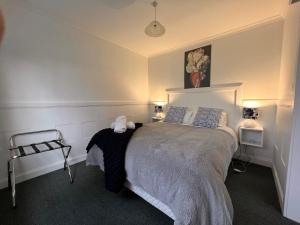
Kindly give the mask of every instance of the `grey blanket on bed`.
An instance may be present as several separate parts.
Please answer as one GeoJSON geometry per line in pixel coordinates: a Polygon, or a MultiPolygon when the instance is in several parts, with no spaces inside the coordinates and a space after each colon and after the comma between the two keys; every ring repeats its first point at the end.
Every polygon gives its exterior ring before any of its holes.
{"type": "Polygon", "coordinates": [[[232,203],[224,183],[229,165],[235,148],[235,142],[233,137],[229,133],[218,129],[198,128],[187,126],[163,123],[152,123],[146,125],[138,130],[133,136],[127,148],[125,163],[125,167],[127,175],[127,180],[134,185],[139,186],[151,195],[167,205],[172,211],[176,218],[175,225],[228,225],[232,224],[233,216],[233,210],[232,203]]]}

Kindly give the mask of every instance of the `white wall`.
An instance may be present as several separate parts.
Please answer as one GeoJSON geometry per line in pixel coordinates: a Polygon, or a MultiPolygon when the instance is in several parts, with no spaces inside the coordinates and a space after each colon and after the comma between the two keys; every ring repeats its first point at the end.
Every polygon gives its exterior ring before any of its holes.
{"type": "MultiPolygon", "coordinates": [[[[290,218],[300,223],[299,207],[300,201],[300,173],[299,175],[300,167],[300,148],[299,150],[300,142],[300,137],[299,139],[300,133],[300,50],[299,48],[298,59],[298,69],[297,76],[295,104],[294,110],[293,121],[293,126],[291,142],[291,148],[290,152],[288,170],[287,183],[287,187],[285,201],[285,215],[290,218]]],[[[298,18],[300,22],[300,15],[298,18]]],[[[300,34],[299,36],[299,43],[300,41],[300,34]]],[[[297,31],[300,33],[300,29],[297,31]]]]}
{"type": "Polygon", "coordinates": [[[244,97],[247,99],[276,99],[277,97],[281,54],[282,32],[282,21],[278,21],[270,24],[264,25],[251,29],[232,34],[192,46],[186,49],[180,49],[161,55],[149,58],[149,92],[151,101],[159,101],[166,100],[165,88],[183,87],[184,81],[184,53],[185,51],[210,44],[212,45],[211,80],[212,84],[243,82],[244,86],[244,97]]]}
{"type": "Polygon", "coordinates": [[[276,103],[278,89],[281,53],[283,21],[277,21],[266,24],[250,29],[220,37],[216,39],[195,45],[191,46],[186,49],[180,49],[161,55],[153,57],[149,59],[149,97],[152,102],[159,101],[166,101],[165,89],[179,87],[183,87],[184,83],[184,53],[185,51],[209,44],[212,44],[211,81],[211,85],[215,84],[239,82],[243,82],[244,86],[244,99],[255,99],[260,107],[260,115],[259,123],[265,128],[265,138],[264,149],[249,149],[248,154],[250,154],[252,159],[261,164],[271,166],[272,158],[275,125],[276,103]]]}
{"type": "Polygon", "coordinates": [[[62,23],[53,18],[42,15],[43,12],[36,12],[16,0],[9,0],[2,4],[6,21],[6,31],[1,48],[1,66],[0,101],[6,101],[10,102],[19,101],[28,101],[87,100],[129,100],[144,101],[148,99],[147,87],[148,83],[147,72],[147,58],[141,56],[105,41],[86,34],[80,31],[62,23]]]}
{"type": "MultiPolygon", "coordinates": [[[[133,119],[146,122],[148,115],[148,63],[146,58],[103,40],[94,37],[44,14],[17,0],[1,0],[0,5],[3,11],[6,23],[6,30],[0,51],[0,165],[0,187],[6,184],[6,166],[8,138],[12,133],[50,128],[58,128],[62,130],[67,142],[73,145],[73,151],[71,155],[74,161],[83,160],[85,153],[85,146],[88,140],[94,132],[109,125],[113,118],[119,114],[127,114],[133,119]]],[[[20,180],[49,171],[62,165],[60,152],[53,152],[23,160],[19,162],[17,172],[20,176],[20,180]]]]}
{"type": "Polygon", "coordinates": [[[277,131],[274,155],[274,165],[273,170],[275,175],[277,187],[284,215],[295,220],[300,221],[299,213],[300,191],[299,187],[300,183],[299,170],[299,136],[300,132],[299,127],[299,101],[300,97],[299,92],[300,88],[299,81],[299,58],[300,28],[300,2],[292,5],[288,6],[285,18],[284,28],[281,67],[279,93],[279,98],[276,122],[277,131]],[[296,79],[298,83],[296,89],[296,79]]]}

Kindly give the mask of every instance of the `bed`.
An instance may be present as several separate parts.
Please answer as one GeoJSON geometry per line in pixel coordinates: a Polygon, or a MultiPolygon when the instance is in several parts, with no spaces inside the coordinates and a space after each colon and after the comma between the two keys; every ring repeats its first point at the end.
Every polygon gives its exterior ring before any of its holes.
{"type": "MultiPolygon", "coordinates": [[[[173,219],[175,225],[228,225],[233,223],[233,209],[230,197],[224,183],[232,157],[237,148],[237,139],[234,128],[238,120],[240,85],[229,85],[203,89],[195,91],[178,89],[168,90],[169,104],[193,106],[200,105],[206,107],[219,107],[227,111],[229,116],[229,126],[216,129],[204,128],[161,122],[145,124],[135,132],[128,145],[125,160],[125,168],[127,176],[126,186],[131,190],[159,209],[173,219]]],[[[103,171],[103,152],[95,146],[89,151],[86,161],[87,165],[98,165],[103,171]]]]}

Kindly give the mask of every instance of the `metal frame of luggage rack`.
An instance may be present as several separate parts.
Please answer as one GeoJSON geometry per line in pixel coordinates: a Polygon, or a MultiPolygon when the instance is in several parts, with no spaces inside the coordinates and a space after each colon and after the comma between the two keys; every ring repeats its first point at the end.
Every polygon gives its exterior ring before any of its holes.
{"type": "Polygon", "coordinates": [[[44,130],[15,134],[10,137],[9,142],[10,147],[8,151],[9,151],[9,158],[7,163],[8,177],[8,187],[11,191],[12,197],[12,204],[15,209],[16,205],[16,190],[15,185],[16,187],[15,174],[15,164],[14,159],[20,158],[32,155],[50,151],[61,149],[64,159],[64,170],[68,169],[69,179],[70,177],[70,183],[73,183],[73,179],[70,167],[68,161],[68,157],[70,153],[72,146],[64,144],[64,140],[60,131],[56,129],[51,129],[47,130],[44,130]],[[16,146],[15,139],[17,137],[28,135],[31,135],[45,133],[49,133],[51,132],[55,132],[57,138],[53,140],[36,143],[25,145],[16,146]],[[41,145],[45,148],[40,149],[41,145]]]}

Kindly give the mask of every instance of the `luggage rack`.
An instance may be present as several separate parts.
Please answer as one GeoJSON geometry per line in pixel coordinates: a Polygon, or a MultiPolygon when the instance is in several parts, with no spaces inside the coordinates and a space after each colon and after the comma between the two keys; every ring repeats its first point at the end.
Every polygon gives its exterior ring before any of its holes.
{"type": "Polygon", "coordinates": [[[8,186],[12,193],[12,203],[13,207],[16,207],[16,203],[15,174],[14,161],[15,159],[24,157],[45,152],[53,151],[61,148],[64,159],[64,170],[68,169],[69,179],[70,177],[70,183],[73,183],[73,180],[70,167],[68,161],[68,157],[70,153],[72,146],[64,144],[64,140],[60,131],[56,129],[51,129],[49,130],[44,130],[31,132],[21,133],[16,134],[11,136],[9,140],[10,147],[9,150],[10,155],[7,163],[8,177],[8,186]],[[15,138],[21,136],[38,134],[45,133],[50,133],[55,131],[57,139],[24,145],[16,146],[15,142],[15,138]]]}

